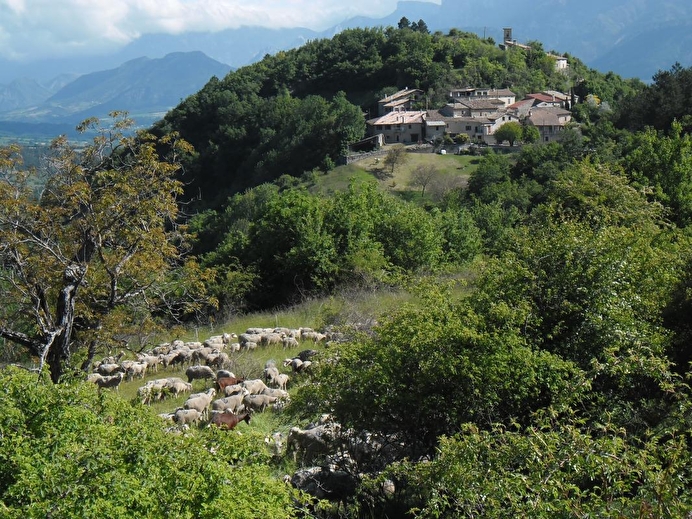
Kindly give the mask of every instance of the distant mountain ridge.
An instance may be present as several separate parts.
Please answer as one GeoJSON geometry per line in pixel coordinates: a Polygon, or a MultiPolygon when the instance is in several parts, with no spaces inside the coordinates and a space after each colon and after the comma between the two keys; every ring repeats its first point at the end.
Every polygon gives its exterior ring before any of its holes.
{"type": "Polygon", "coordinates": [[[28,86],[39,85],[27,79],[25,104],[0,113],[0,120],[42,123],[77,123],[90,116],[102,117],[114,110],[125,110],[148,117],[157,112],[164,112],[175,106],[184,98],[200,90],[212,76],[224,77],[232,68],[211,58],[199,51],[185,53],[177,52],[155,59],[142,57],[128,61],[117,68],[82,75],[51,94],[47,88],[35,93],[28,86]],[[45,93],[49,93],[37,103],[30,103],[45,93]]]}
{"type": "Polygon", "coordinates": [[[685,0],[636,0],[582,0],[578,5],[562,0],[486,0],[481,3],[471,0],[441,0],[440,4],[417,1],[400,1],[395,11],[386,17],[376,18],[361,16],[346,20],[324,31],[315,31],[302,27],[279,29],[246,26],[215,32],[189,32],[175,35],[165,34],[145,34],[111,55],[84,58],[54,59],[23,65],[0,59],[0,84],[24,76],[44,82],[64,72],[82,74],[116,67],[125,62],[142,56],[161,57],[173,52],[201,51],[211,58],[235,68],[258,61],[266,54],[297,47],[309,40],[330,37],[344,29],[358,27],[395,26],[404,15],[412,22],[423,19],[431,31],[447,31],[454,28],[501,40],[503,27],[512,27],[519,42],[532,40],[541,41],[545,49],[573,55],[602,72],[612,71],[626,77],[637,77],[647,82],[656,71],[669,68],[676,62],[692,67],[692,4],[685,0]]]}

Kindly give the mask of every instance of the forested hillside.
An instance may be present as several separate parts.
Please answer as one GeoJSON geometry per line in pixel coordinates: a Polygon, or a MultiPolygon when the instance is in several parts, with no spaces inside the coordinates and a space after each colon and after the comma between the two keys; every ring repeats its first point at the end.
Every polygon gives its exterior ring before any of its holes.
{"type": "Polygon", "coordinates": [[[425,91],[420,109],[444,107],[451,89],[472,86],[511,88],[520,100],[526,93],[551,89],[568,93],[573,86],[583,99],[588,93],[613,104],[644,85],[635,80],[625,81],[613,74],[605,76],[584,66],[577,58],[570,57],[570,74],[559,72],[537,41],[530,52],[519,48],[501,49],[491,40],[458,31],[431,34],[424,30],[384,28],[346,30],[332,38],[312,41],[297,49],[266,57],[258,63],[234,71],[221,80],[212,80],[198,93],[188,98],[168,114],[154,129],[157,135],[177,131],[194,146],[198,155],[187,166],[184,180],[189,198],[198,197],[200,207],[217,208],[224,205],[228,196],[285,174],[297,177],[314,169],[329,170],[348,145],[362,136],[365,128],[362,113],[376,115],[377,101],[386,95],[407,87],[425,91]]]}
{"type": "MultiPolygon", "coordinates": [[[[351,30],[272,57],[213,81],[169,113],[151,132],[128,136],[122,113],[80,154],[59,138],[50,161],[50,178],[39,198],[13,147],[0,149],[0,226],[2,249],[0,334],[7,342],[5,358],[37,360],[56,384],[15,368],[3,370],[0,460],[12,469],[0,476],[0,509],[10,517],[67,517],[72,503],[87,517],[109,508],[124,516],[237,517],[686,517],[692,513],[691,398],[689,383],[692,297],[692,156],[690,71],[674,64],[649,86],[595,73],[570,56],[570,74],[558,73],[539,44],[503,51],[490,41],[458,32],[430,34],[418,23],[394,29],[351,30]],[[252,310],[266,309],[265,320],[280,327],[279,309],[313,299],[319,308],[316,322],[333,332],[333,342],[318,346],[308,375],[291,371],[290,403],[265,413],[257,422],[289,432],[294,425],[334,424],[315,445],[270,455],[255,419],[239,434],[201,426],[164,432],[138,398],[129,404],[82,382],[93,361],[126,346],[129,353],[149,352],[160,336],[170,340],[173,326],[217,325],[252,310]],[[559,141],[476,151],[468,162],[450,155],[456,177],[441,190],[421,190],[425,167],[407,189],[376,181],[363,165],[346,190],[317,190],[316,183],[341,171],[334,165],[347,146],[363,135],[365,113],[383,94],[409,86],[424,90],[427,104],[443,103],[449,89],[468,84],[511,88],[519,95],[541,89],[574,90],[580,101],[572,110],[576,123],[564,130],[559,141]],[[405,295],[393,305],[347,313],[336,302],[395,293],[405,295]],[[279,482],[286,473],[309,474],[301,495],[279,482]],[[93,484],[101,466],[112,475],[107,487],[93,484]]],[[[266,358],[290,352],[258,348],[232,352],[231,362],[249,373],[261,373],[266,358]]],[[[407,152],[382,159],[394,169],[403,167],[407,152]]]]}

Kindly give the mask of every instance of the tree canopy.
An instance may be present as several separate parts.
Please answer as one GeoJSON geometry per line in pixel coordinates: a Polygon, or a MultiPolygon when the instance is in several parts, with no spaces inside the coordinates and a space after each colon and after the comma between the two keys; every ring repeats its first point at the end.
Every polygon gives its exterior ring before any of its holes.
{"type": "Polygon", "coordinates": [[[49,176],[41,193],[35,193],[30,182],[32,172],[22,171],[12,150],[3,152],[2,177],[0,184],[0,289],[5,303],[0,311],[0,336],[19,344],[39,360],[39,369],[48,364],[53,381],[59,381],[78,344],[84,360],[94,355],[95,349],[120,345],[129,327],[140,327],[143,335],[153,328],[158,316],[179,317],[193,313],[200,300],[193,296],[204,292],[203,278],[194,263],[184,259],[184,227],[179,226],[177,198],[182,186],[174,177],[181,154],[188,151],[187,145],[172,134],[161,140],[172,152],[167,160],[160,160],[154,136],[143,133],[129,137],[122,133],[131,123],[120,114],[116,114],[114,127],[98,134],[91,145],[77,151],[63,136],[54,141],[49,162],[49,176]]]}

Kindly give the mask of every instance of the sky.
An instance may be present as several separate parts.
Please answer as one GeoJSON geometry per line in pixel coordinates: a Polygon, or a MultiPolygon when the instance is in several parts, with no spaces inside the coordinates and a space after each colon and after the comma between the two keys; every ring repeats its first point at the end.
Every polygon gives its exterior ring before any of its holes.
{"type": "MultiPolygon", "coordinates": [[[[362,15],[375,18],[386,16],[396,10],[397,0],[0,0],[0,58],[18,62],[24,62],[53,57],[96,55],[116,50],[143,34],[152,33],[179,33],[189,31],[217,31],[246,25],[277,28],[288,27],[303,27],[317,31],[321,31],[352,17],[362,15]]],[[[441,0],[421,0],[439,4],[441,0]]]]}

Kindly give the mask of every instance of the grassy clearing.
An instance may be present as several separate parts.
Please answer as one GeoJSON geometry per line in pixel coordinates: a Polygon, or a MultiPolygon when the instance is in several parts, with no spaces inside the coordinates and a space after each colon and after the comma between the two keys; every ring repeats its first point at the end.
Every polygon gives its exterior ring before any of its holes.
{"type": "Polygon", "coordinates": [[[432,166],[436,169],[435,179],[429,187],[431,196],[450,188],[465,185],[470,175],[477,167],[478,157],[451,154],[443,155],[431,153],[407,153],[405,162],[395,168],[394,172],[385,170],[382,158],[369,157],[345,166],[339,166],[325,175],[318,177],[314,190],[324,193],[331,193],[345,190],[351,181],[360,182],[376,180],[381,189],[399,194],[410,193],[420,193],[422,188],[410,185],[414,171],[421,166],[432,166]]]}
{"type": "MultiPolygon", "coordinates": [[[[403,290],[353,291],[344,290],[340,294],[326,298],[314,299],[287,309],[239,316],[220,326],[197,328],[175,337],[159,338],[158,342],[164,342],[179,338],[186,341],[198,340],[203,341],[210,336],[226,332],[239,334],[251,327],[309,327],[320,329],[327,325],[338,325],[375,319],[413,299],[411,294],[403,290]]],[[[260,347],[253,351],[243,351],[231,354],[231,371],[238,376],[249,378],[260,378],[267,361],[273,360],[279,369],[290,376],[289,391],[306,380],[305,376],[294,374],[282,365],[283,360],[294,356],[304,349],[326,350],[325,344],[303,341],[298,349],[285,350],[281,345],[260,347]]],[[[136,378],[131,381],[123,381],[118,391],[121,397],[128,401],[137,402],[137,390],[147,382],[158,378],[177,377],[187,380],[184,367],[175,366],[149,373],[142,379],[136,378]]],[[[289,426],[279,412],[266,411],[253,417],[252,425],[268,434],[273,430],[283,430],[289,426]]],[[[153,414],[168,413],[183,405],[187,395],[182,395],[177,398],[169,397],[162,401],[153,403],[149,406],[153,414]]],[[[202,392],[213,385],[213,381],[194,380],[192,392],[202,392]]],[[[125,358],[134,358],[134,354],[130,353],[125,358]]]]}

